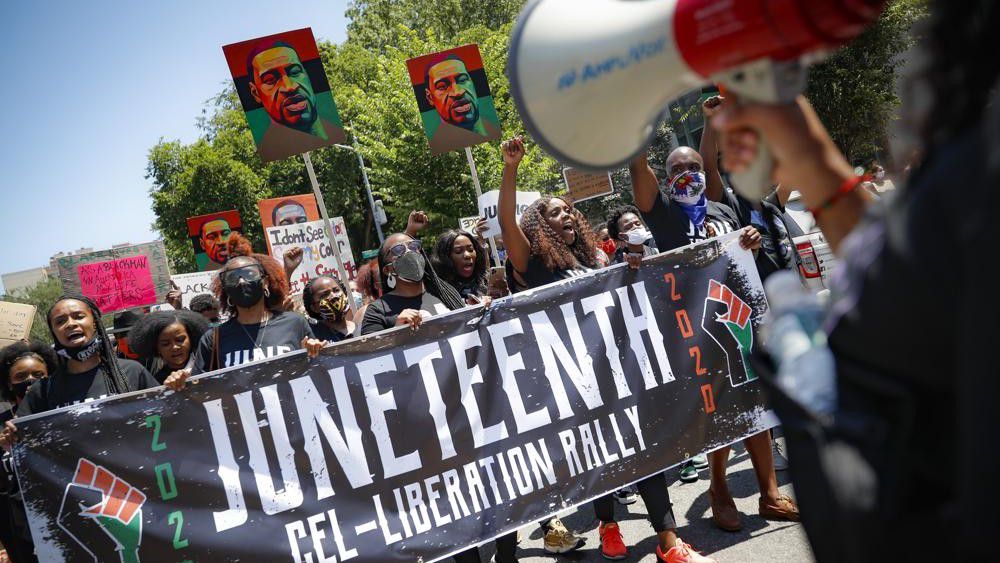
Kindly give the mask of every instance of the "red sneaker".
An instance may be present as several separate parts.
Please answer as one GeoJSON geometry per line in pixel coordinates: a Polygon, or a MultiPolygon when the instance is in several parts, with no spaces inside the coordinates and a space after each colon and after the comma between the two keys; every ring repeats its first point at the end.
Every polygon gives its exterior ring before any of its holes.
{"type": "Polygon", "coordinates": [[[664,554],[658,545],[656,552],[659,561],[667,563],[717,563],[714,558],[707,557],[702,555],[678,538],[676,545],[670,549],[664,554]]]}
{"type": "Polygon", "coordinates": [[[625,545],[618,524],[613,522],[600,525],[599,532],[601,543],[601,553],[605,559],[614,560],[619,560],[624,559],[627,555],[627,549],[625,545]]]}

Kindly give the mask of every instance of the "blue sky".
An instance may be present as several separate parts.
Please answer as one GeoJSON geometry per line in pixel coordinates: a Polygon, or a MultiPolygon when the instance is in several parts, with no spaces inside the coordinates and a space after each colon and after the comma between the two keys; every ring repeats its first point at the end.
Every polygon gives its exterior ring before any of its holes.
{"type": "Polygon", "coordinates": [[[0,257],[0,274],[45,265],[52,254],[84,247],[99,249],[123,242],[141,243],[154,239],[149,183],[144,177],[147,151],[162,138],[192,142],[198,135],[195,122],[205,102],[231,81],[221,45],[302,27],[312,27],[317,38],[341,42],[346,38],[345,0],[301,0],[295,3],[219,0],[148,2],[93,0],[86,2],[62,1],[12,2],[4,6],[4,34],[0,35],[0,67],[7,72],[7,87],[0,91],[3,124],[0,169],[4,183],[0,202],[0,240],[5,241],[0,257]]]}

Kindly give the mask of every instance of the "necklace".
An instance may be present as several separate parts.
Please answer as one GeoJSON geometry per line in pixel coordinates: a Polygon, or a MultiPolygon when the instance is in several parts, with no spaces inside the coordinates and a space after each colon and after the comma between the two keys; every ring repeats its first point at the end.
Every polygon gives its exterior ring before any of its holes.
{"type": "Polygon", "coordinates": [[[271,318],[271,315],[268,311],[262,323],[258,323],[258,333],[256,339],[251,336],[242,323],[237,322],[250,342],[252,347],[251,353],[259,347],[259,344],[262,340],[267,327],[268,323],[271,318]]]}

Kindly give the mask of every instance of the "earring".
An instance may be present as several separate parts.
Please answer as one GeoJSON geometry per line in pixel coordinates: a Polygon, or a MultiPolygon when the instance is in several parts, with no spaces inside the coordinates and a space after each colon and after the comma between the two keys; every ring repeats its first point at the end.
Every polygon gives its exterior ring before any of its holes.
{"type": "Polygon", "coordinates": [[[231,309],[232,307],[228,294],[227,293],[225,301],[226,303],[227,309],[231,309]]]}
{"type": "Polygon", "coordinates": [[[266,286],[264,289],[264,295],[265,299],[269,298],[270,292],[269,294],[269,290],[266,286]]]}
{"type": "Polygon", "coordinates": [[[394,289],[396,285],[396,277],[395,273],[391,273],[387,275],[386,284],[389,288],[390,289],[394,289]]]}

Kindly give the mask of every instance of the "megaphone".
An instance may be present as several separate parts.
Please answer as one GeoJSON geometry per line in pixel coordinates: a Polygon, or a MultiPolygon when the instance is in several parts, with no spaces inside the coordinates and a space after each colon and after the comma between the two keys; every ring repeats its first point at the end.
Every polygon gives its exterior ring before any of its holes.
{"type": "MultiPolygon", "coordinates": [[[[805,68],[826,51],[852,40],[879,16],[884,0],[536,0],[524,8],[511,35],[508,71],[512,95],[526,129],[547,152],[571,167],[597,172],[623,166],[649,145],[657,124],[670,101],[711,80],[747,101],[774,102],[791,100],[804,89],[805,68]]],[[[758,199],[770,186],[770,157],[762,153],[750,171],[733,177],[735,186],[750,199],[758,199]]]]}

